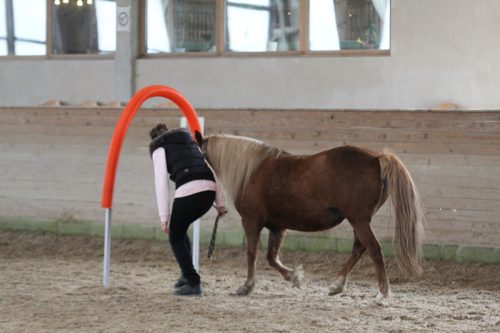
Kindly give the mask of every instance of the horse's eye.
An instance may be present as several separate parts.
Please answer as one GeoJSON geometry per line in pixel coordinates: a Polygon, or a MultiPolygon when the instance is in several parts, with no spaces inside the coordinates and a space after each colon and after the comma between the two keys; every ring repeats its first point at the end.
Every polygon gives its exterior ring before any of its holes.
{"type": "Polygon", "coordinates": [[[201,145],[201,149],[202,153],[206,158],[207,156],[208,139],[205,139],[201,145]]]}

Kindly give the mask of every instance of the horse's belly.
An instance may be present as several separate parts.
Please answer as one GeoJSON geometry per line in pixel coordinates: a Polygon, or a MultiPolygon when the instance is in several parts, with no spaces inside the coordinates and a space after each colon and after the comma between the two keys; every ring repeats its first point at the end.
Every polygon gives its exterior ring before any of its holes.
{"type": "Polygon", "coordinates": [[[336,226],[342,222],[343,218],[341,220],[337,220],[333,221],[332,220],[322,221],[314,221],[308,220],[310,221],[302,221],[302,223],[297,223],[295,226],[291,225],[288,229],[307,232],[322,231],[330,229],[336,226]]]}
{"type": "Polygon", "coordinates": [[[326,209],[321,209],[321,211],[297,211],[297,209],[286,212],[282,211],[272,217],[270,220],[274,222],[273,224],[282,228],[300,231],[310,232],[328,230],[338,225],[344,220],[344,216],[339,211],[333,207],[326,209]]]}

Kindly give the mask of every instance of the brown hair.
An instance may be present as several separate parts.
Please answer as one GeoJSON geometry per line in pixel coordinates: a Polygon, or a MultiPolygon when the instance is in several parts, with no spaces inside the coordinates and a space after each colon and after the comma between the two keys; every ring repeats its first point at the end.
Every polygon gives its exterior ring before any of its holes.
{"type": "Polygon", "coordinates": [[[150,130],[150,133],[149,133],[152,140],[153,140],[163,133],[167,131],[168,131],[168,129],[166,125],[162,123],[160,123],[158,124],[150,130]]]}

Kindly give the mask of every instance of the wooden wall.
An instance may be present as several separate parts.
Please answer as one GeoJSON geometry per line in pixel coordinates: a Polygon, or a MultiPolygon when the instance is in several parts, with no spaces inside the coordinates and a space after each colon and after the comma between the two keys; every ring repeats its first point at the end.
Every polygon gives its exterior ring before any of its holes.
{"type": "MultiPolygon", "coordinates": [[[[249,136],[265,141],[296,154],[306,154],[344,144],[357,145],[379,150],[386,147],[397,153],[410,170],[421,193],[427,217],[426,243],[481,246],[500,248],[500,111],[402,111],[284,110],[198,110],[199,115],[205,117],[206,134],[225,133],[249,136]]],[[[0,218],[19,217],[34,219],[84,220],[102,221],[104,212],[100,204],[104,171],[110,139],[122,109],[102,108],[56,108],[0,108],[0,218]]],[[[170,109],[145,109],[138,112],[126,138],[119,164],[113,208],[113,223],[157,223],[151,162],[148,153],[148,130],[161,120],[171,127],[179,126],[180,111],[170,109]]],[[[378,238],[391,238],[394,226],[389,223],[387,203],[377,215],[373,223],[378,238]]],[[[350,237],[351,229],[346,222],[339,227],[325,233],[337,237],[350,237]]],[[[241,231],[237,216],[233,211],[221,227],[241,231]]],[[[210,222],[203,227],[211,228],[212,220],[208,218],[210,222]]]]}

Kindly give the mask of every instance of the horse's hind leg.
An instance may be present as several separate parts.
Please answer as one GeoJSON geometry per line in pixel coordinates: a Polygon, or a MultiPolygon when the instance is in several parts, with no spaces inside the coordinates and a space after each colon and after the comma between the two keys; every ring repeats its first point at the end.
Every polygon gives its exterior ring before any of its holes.
{"type": "Polygon", "coordinates": [[[375,299],[375,302],[380,305],[386,304],[386,300],[389,296],[389,282],[386,274],[384,260],[379,242],[377,240],[370,227],[369,222],[358,224],[358,225],[353,224],[356,233],[360,241],[366,248],[371,258],[375,265],[377,279],[378,281],[379,291],[375,299]]]}
{"type": "Polygon", "coordinates": [[[245,231],[247,243],[247,279],[244,284],[244,285],[237,289],[232,295],[241,296],[245,296],[249,294],[253,291],[255,284],[256,261],[257,257],[258,245],[260,237],[260,233],[262,229],[251,223],[246,223],[243,220],[243,226],[245,231]]]}
{"type": "Polygon", "coordinates": [[[343,292],[347,283],[349,273],[360,258],[362,256],[366,249],[360,241],[354,232],[354,241],[352,250],[351,255],[347,261],[337,275],[334,285],[330,288],[329,295],[335,295],[343,292]]]}
{"type": "Polygon", "coordinates": [[[286,229],[278,229],[276,230],[270,230],[269,235],[267,255],[267,259],[270,265],[276,269],[283,277],[286,281],[292,281],[294,287],[299,287],[300,289],[303,277],[301,266],[299,266],[295,271],[285,266],[280,262],[279,255],[280,249],[283,243],[286,232],[286,229]]]}

